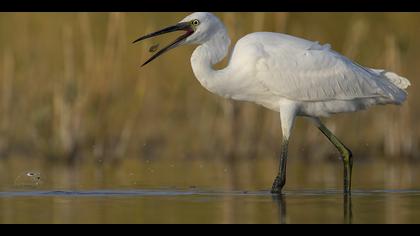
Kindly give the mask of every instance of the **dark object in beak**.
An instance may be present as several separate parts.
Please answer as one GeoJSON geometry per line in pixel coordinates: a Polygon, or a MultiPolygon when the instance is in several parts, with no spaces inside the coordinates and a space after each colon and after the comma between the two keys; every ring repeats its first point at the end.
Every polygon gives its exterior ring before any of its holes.
{"type": "Polygon", "coordinates": [[[156,44],[154,45],[149,48],[149,52],[156,52],[159,47],[159,44],[156,44]]]}
{"type": "Polygon", "coordinates": [[[177,24],[173,26],[168,27],[153,33],[141,37],[132,43],[136,43],[145,39],[146,39],[160,35],[176,31],[185,31],[187,32],[176,39],[176,40],[169,45],[159,51],[146,61],[142,66],[146,65],[147,64],[155,59],[159,56],[173,48],[174,48],[179,45],[178,44],[189,36],[194,33],[194,31],[191,26],[190,22],[183,22],[177,24]]]}

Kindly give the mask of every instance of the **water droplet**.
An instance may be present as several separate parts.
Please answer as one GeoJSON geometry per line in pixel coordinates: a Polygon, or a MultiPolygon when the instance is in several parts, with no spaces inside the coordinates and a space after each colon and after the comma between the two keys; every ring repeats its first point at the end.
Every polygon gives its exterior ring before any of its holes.
{"type": "Polygon", "coordinates": [[[17,176],[17,177],[15,180],[15,186],[24,187],[34,187],[38,186],[42,184],[41,175],[39,172],[33,171],[28,171],[30,172],[25,172],[17,176]]]}

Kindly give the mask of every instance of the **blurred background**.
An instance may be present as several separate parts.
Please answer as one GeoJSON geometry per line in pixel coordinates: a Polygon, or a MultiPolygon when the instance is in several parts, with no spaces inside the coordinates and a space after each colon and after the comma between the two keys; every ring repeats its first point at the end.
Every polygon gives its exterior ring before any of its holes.
{"type": "MultiPolygon", "coordinates": [[[[139,66],[152,54],[148,49],[158,43],[162,47],[177,37],[177,33],[156,38],[134,45],[130,43],[137,37],[177,22],[189,13],[0,13],[0,188],[13,188],[17,177],[28,171],[35,171],[43,175],[44,185],[52,188],[151,187],[171,186],[182,187],[198,186],[235,189],[268,189],[276,173],[281,136],[278,114],[253,104],[229,101],[207,92],[194,78],[189,60],[194,47],[190,46],[173,50],[143,69],[139,66]]],[[[416,86],[420,72],[420,14],[414,13],[216,13],[225,23],[233,43],[246,34],[257,31],[270,31],[283,32],[323,43],[330,43],[334,49],[361,64],[374,68],[386,68],[408,78],[412,83],[406,103],[402,106],[382,106],[358,113],[338,115],[325,120],[328,127],[352,149],[355,159],[354,170],[355,188],[414,188],[420,186],[418,170],[419,162],[420,129],[418,125],[420,92],[416,86]]],[[[338,152],[318,130],[304,119],[298,119],[290,143],[288,188],[319,187],[342,188],[342,167],[338,152]]],[[[216,67],[226,66],[226,60],[216,67]]]]}

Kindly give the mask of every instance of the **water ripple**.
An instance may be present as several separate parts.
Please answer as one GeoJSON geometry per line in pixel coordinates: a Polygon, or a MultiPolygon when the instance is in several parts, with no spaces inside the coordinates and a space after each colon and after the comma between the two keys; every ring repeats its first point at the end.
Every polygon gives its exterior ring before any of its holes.
{"type": "MultiPolygon", "coordinates": [[[[137,190],[85,190],[81,191],[67,190],[54,190],[32,191],[26,191],[22,190],[18,191],[6,191],[0,192],[0,197],[130,197],[153,196],[195,196],[193,195],[202,196],[272,196],[268,190],[254,191],[214,191],[194,189],[195,190],[169,189],[141,189],[137,190]]],[[[380,190],[352,190],[352,197],[363,196],[375,196],[395,194],[400,195],[420,195],[420,190],[411,189],[405,190],[389,190],[384,189],[380,190]]],[[[328,189],[330,190],[290,190],[284,192],[284,196],[328,196],[341,195],[344,193],[340,190],[328,189]]]]}

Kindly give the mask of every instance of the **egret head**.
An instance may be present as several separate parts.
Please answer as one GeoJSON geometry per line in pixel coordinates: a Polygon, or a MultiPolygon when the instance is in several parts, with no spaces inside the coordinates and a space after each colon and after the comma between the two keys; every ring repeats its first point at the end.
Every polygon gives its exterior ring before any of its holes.
{"type": "Polygon", "coordinates": [[[132,42],[135,43],[145,39],[172,32],[177,31],[185,31],[185,33],[179,37],[173,42],[164,48],[159,51],[146,61],[142,66],[147,64],[169,50],[182,45],[191,44],[202,44],[209,40],[221,30],[226,31],[221,21],[217,17],[210,13],[204,12],[196,12],[186,17],[178,23],[174,25],[144,36],[132,42]]]}

